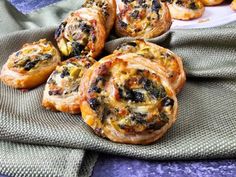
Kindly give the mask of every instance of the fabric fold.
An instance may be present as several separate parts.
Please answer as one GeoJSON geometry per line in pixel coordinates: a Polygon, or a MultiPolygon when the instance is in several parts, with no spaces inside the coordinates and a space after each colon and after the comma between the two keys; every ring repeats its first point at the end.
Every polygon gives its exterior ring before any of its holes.
{"type": "Polygon", "coordinates": [[[84,150],[76,149],[72,149],[56,147],[41,146],[33,145],[29,145],[17,143],[8,142],[4,141],[0,141],[0,174],[4,175],[17,177],[20,176],[50,176],[57,177],[62,176],[75,177],[79,176],[83,177],[91,175],[92,167],[94,166],[97,156],[96,154],[90,153],[85,155],[84,150]]]}

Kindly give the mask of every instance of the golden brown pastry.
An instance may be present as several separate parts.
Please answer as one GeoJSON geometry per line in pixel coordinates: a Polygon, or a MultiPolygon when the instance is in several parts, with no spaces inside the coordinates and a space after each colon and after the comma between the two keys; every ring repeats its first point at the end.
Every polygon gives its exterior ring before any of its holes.
{"type": "Polygon", "coordinates": [[[177,100],[174,92],[168,81],[162,74],[158,74],[158,68],[154,69],[149,68],[150,60],[136,54],[127,54],[121,55],[117,54],[113,54],[102,59],[87,70],[81,82],[80,90],[81,94],[81,111],[83,120],[100,136],[105,137],[115,142],[135,144],[148,144],[153,142],[162,137],[165,132],[169,129],[176,119],[177,107],[177,100]]]}
{"type": "Polygon", "coordinates": [[[64,56],[79,56],[84,55],[90,56],[94,58],[99,55],[102,50],[104,46],[106,35],[104,24],[104,19],[102,14],[100,10],[96,9],[88,8],[82,8],[78,10],[71,13],[61,24],[58,28],[55,33],[55,38],[57,42],[58,46],[60,50],[64,56]]]}
{"type": "Polygon", "coordinates": [[[177,94],[180,90],[181,90],[185,83],[186,79],[185,70],[184,72],[182,59],[171,51],[167,49],[150,42],[146,42],[143,40],[136,40],[130,42],[124,43],[117,48],[114,52],[115,53],[123,53],[121,54],[128,53],[135,53],[144,57],[148,59],[152,62],[151,67],[156,67],[156,65],[162,66],[167,74],[167,78],[169,79],[170,83],[177,94]]]}
{"type": "Polygon", "coordinates": [[[236,10],[236,0],[233,0],[231,4],[232,5],[230,5],[233,10],[236,10]]]}
{"type": "Polygon", "coordinates": [[[80,109],[79,98],[80,98],[78,90],[80,85],[81,78],[83,74],[95,61],[94,59],[86,57],[73,57],[63,62],[62,65],[58,66],[57,67],[55,71],[53,72],[49,78],[45,87],[42,104],[44,107],[48,109],[71,113],[73,114],[80,113],[80,109]]]}
{"type": "Polygon", "coordinates": [[[116,16],[116,0],[86,0],[82,7],[93,8],[97,8],[101,9],[102,13],[105,18],[105,22],[106,32],[107,36],[108,36],[114,24],[116,16]]]}
{"type": "Polygon", "coordinates": [[[26,44],[18,51],[9,56],[9,58],[4,66],[3,66],[0,77],[5,84],[15,88],[28,89],[33,88],[43,83],[47,80],[49,76],[56,67],[60,62],[60,57],[59,53],[55,47],[50,42],[45,39],[42,39],[36,42],[26,44]]]}
{"type": "Polygon", "coordinates": [[[172,18],[176,19],[185,20],[189,20],[201,17],[203,14],[205,10],[205,8],[201,1],[199,0],[168,0],[168,5],[172,18]]]}
{"type": "Polygon", "coordinates": [[[221,4],[224,0],[201,0],[204,5],[209,6],[221,4]]]}
{"type": "Polygon", "coordinates": [[[118,36],[126,36],[146,38],[151,38],[156,37],[168,31],[171,25],[171,18],[169,10],[166,4],[167,3],[163,3],[159,0],[122,0],[123,4],[120,5],[120,11],[117,17],[115,27],[116,32],[118,36]]]}

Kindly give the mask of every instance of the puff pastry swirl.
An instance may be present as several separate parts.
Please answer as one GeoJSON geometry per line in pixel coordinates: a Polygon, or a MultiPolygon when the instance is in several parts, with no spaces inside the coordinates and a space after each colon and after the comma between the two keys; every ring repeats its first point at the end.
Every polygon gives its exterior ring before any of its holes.
{"type": "Polygon", "coordinates": [[[158,69],[154,70],[148,67],[149,60],[135,54],[128,54],[120,55],[114,54],[104,58],[88,69],[83,78],[80,89],[81,95],[81,111],[83,120],[93,129],[95,133],[103,137],[106,137],[115,142],[135,144],[148,144],[153,142],[160,138],[169,129],[176,119],[177,107],[177,100],[174,92],[169,84],[169,82],[163,75],[159,73],[158,69]]]}
{"type": "Polygon", "coordinates": [[[157,45],[153,43],[147,42],[143,40],[137,40],[125,43],[124,43],[117,48],[113,53],[117,53],[116,54],[120,53],[124,54],[125,53],[135,53],[148,59],[152,62],[151,63],[150,67],[156,67],[157,65],[163,67],[167,75],[166,76],[169,80],[172,86],[176,93],[180,92],[185,83],[186,79],[185,71],[184,71],[182,59],[171,51],[167,49],[157,45]]]}
{"type": "Polygon", "coordinates": [[[48,80],[44,91],[42,104],[45,108],[53,110],[58,110],[58,111],[71,113],[73,114],[80,113],[80,109],[79,98],[80,98],[78,90],[79,88],[81,79],[84,73],[92,64],[96,62],[93,58],[85,57],[73,57],[63,62],[61,66],[57,66],[56,70],[52,73],[48,80]]]}
{"type": "Polygon", "coordinates": [[[93,8],[99,8],[102,12],[102,13],[105,18],[105,24],[106,32],[107,36],[108,36],[114,24],[116,17],[116,0],[86,0],[82,7],[93,8]]]}
{"type": "Polygon", "coordinates": [[[69,57],[85,55],[90,56],[94,58],[99,55],[104,46],[106,35],[104,24],[104,18],[100,10],[96,9],[88,8],[82,8],[78,10],[71,13],[61,24],[58,28],[55,33],[55,38],[57,42],[59,48],[61,52],[65,56],[69,56],[69,57]]]}
{"type": "Polygon", "coordinates": [[[10,86],[14,88],[26,89],[30,89],[35,87],[43,83],[47,80],[49,76],[56,67],[60,62],[60,57],[59,53],[55,47],[53,46],[51,42],[44,39],[32,43],[28,43],[22,46],[22,48],[18,51],[9,56],[9,58],[4,66],[3,66],[0,77],[5,84],[10,86]]]}
{"type": "Polygon", "coordinates": [[[201,1],[202,0],[168,0],[167,3],[170,10],[170,11],[172,18],[176,19],[185,20],[189,20],[201,17],[203,14],[205,10],[205,8],[201,1]]]}
{"type": "Polygon", "coordinates": [[[117,16],[115,27],[116,33],[118,36],[129,36],[134,37],[151,38],[156,37],[168,31],[171,25],[171,18],[169,10],[166,4],[167,3],[164,3],[159,0],[122,0],[123,4],[120,5],[120,11],[118,15],[117,16]]]}

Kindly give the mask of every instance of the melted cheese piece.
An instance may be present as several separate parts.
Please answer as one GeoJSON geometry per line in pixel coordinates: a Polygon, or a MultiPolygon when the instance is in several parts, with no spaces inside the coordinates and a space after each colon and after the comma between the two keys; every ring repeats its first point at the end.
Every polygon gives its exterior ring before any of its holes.
{"type": "Polygon", "coordinates": [[[80,91],[81,93],[81,110],[83,119],[98,135],[106,137],[113,141],[118,142],[137,144],[145,144],[150,143],[161,137],[176,119],[177,105],[177,101],[175,95],[168,82],[163,75],[157,74],[157,70],[150,69],[146,63],[150,62],[146,59],[137,55],[111,55],[101,60],[90,68],[85,74],[81,83],[80,91]],[[140,65],[138,61],[142,61],[140,65]]]}
{"type": "Polygon", "coordinates": [[[149,59],[154,67],[157,65],[163,67],[171,84],[176,92],[177,93],[180,91],[184,84],[186,79],[186,76],[183,67],[182,59],[178,56],[169,50],[160,46],[156,45],[152,43],[146,42],[143,40],[135,40],[137,41],[133,41],[121,44],[113,53],[117,54],[122,53],[120,54],[131,53],[135,53],[148,59],[149,59]]]}

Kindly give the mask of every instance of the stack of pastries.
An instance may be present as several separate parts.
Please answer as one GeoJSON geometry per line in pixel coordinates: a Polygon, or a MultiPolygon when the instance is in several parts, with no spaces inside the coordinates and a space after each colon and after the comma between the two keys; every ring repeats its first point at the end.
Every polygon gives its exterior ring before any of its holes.
{"type": "Polygon", "coordinates": [[[176,121],[178,109],[178,104],[176,96],[181,90],[185,84],[186,78],[183,66],[182,59],[171,51],[167,49],[150,42],[146,42],[144,38],[151,38],[160,35],[169,29],[171,24],[171,18],[167,4],[158,0],[123,0],[119,7],[121,12],[116,18],[116,4],[115,0],[87,0],[80,9],[70,13],[68,17],[61,23],[55,32],[55,39],[57,43],[58,49],[45,39],[40,40],[34,43],[26,44],[18,51],[12,54],[2,69],[0,77],[5,84],[15,88],[26,89],[31,89],[45,82],[46,82],[42,100],[42,104],[46,109],[74,114],[80,114],[85,123],[92,128],[95,133],[100,136],[111,140],[115,142],[135,144],[147,144],[152,143],[162,137],[165,133],[172,125],[176,121]],[[113,53],[100,59],[100,55],[104,47],[105,42],[112,30],[113,25],[118,36],[130,36],[139,38],[119,45],[113,53]]]}

